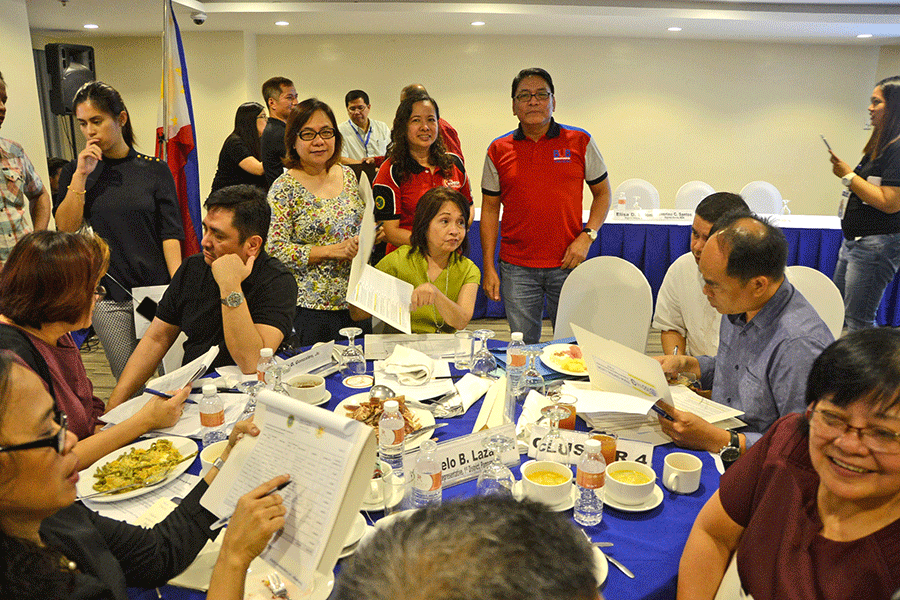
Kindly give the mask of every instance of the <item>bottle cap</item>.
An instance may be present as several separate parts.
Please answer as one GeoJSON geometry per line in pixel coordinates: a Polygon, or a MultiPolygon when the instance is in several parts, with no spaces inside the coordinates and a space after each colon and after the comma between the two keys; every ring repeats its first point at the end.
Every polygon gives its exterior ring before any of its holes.
{"type": "Polygon", "coordinates": [[[399,412],[399,403],[395,400],[388,400],[384,402],[384,412],[399,412]]]}
{"type": "Polygon", "coordinates": [[[215,384],[211,383],[207,383],[202,386],[202,392],[204,396],[211,396],[217,394],[217,389],[215,384]]]}
{"type": "Polygon", "coordinates": [[[262,348],[260,351],[260,358],[271,358],[273,355],[273,349],[269,348],[262,348]]]}
{"type": "Polygon", "coordinates": [[[600,452],[602,448],[602,444],[600,440],[595,439],[591,438],[585,442],[585,451],[589,451],[600,452]]]}
{"type": "Polygon", "coordinates": [[[523,333],[521,332],[512,332],[511,335],[511,340],[514,341],[523,341],[523,333]]]}
{"type": "Polygon", "coordinates": [[[425,456],[426,454],[434,452],[437,448],[437,442],[431,439],[423,441],[420,446],[420,456],[425,456]]]}

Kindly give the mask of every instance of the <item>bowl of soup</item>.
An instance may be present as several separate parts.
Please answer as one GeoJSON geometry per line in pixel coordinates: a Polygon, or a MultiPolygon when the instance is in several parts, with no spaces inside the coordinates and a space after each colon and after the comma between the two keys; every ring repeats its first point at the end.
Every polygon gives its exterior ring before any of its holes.
{"type": "Polygon", "coordinates": [[[613,501],[623,505],[638,505],[647,501],[653,493],[655,486],[656,475],[653,469],[644,464],[633,461],[616,461],[606,467],[606,474],[604,490],[605,495],[613,501]]]}
{"type": "Polygon", "coordinates": [[[289,379],[284,386],[288,392],[289,395],[298,400],[311,404],[318,404],[326,395],[325,381],[321,376],[315,375],[303,374],[289,379]]]}
{"type": "Polygon", "coordinates": [[[522,466],[521,470],[522,476],[522,486],[524,497],[552,506],[558,505],[567,499],[571,493],[572,479],[572,470],[566,465],[550,461],[531,461],[522,466]]]}

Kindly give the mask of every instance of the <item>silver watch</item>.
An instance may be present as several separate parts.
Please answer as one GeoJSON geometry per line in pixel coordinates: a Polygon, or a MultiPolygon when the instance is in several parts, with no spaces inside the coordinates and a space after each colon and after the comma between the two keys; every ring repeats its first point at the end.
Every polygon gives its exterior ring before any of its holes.
{"type": "Polygon", "coordinates": [[[240,292],[232,292],[224,298],[220,299],[222,305],[233,308],[240,306],[244,299],[244,295],[240,292]]]}

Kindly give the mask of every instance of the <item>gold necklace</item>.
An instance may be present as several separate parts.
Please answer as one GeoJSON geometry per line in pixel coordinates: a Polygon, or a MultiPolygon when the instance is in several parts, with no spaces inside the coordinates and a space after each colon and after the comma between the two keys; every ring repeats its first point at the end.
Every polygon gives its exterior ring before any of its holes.
{"type": "MultiPolygon", "coordinates": [[[[428,260],[426,257],[425,281],[437,287],[435,283],[440,277],[442,273],[447,272],[445,283],[444,295],[448,297],[449,283],[450,274],[448,270],[450,266],[450,257],[448,257],[447,267],[441,270],[435,280],[431,281],[428,275],[428,260]]],[[[433,317],[433,322],[436,323],[436,332],[440,333],[445,323],[445,322],[442,316],[438,325],[437,323],[439,314],[436,310],[435,303],[431,303],[431,310],[433,317]]]]}

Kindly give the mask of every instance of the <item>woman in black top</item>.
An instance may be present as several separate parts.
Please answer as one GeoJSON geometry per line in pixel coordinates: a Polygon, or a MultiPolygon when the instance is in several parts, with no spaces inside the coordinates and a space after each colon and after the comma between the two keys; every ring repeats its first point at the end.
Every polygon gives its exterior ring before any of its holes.
{"type": "Polygon", "coordinates": [[[263,166],[261,161],[260,144],[260,137],[266,124],[267,116],[263,106],[255,102],[246,102],[238,107],[235,117],[235,127],[224,143],[219,155],[217,170],[211,188],[211,192],[227,186],[243,184],[255,185],[266,191],[263,166]]]}
{"type": "Polygon", "coordinates": [[[98,302],[94,315],[94,328],[100,338],[114,377],[118,378],[137,343],[133,323],[132,287],[166,285],[181,263],[180,240],[184,239],[184,231],[173,177],[166,163],[157,158],[139,154],[133,149],[134,137],[128,112],[121,97],[115,89],[101,82],[86,83],[76,94],[73,103],[76,118],[87,141],[77,159],[64,167],[60,175],[59,193],[53,202],[58,230],[72,232],[87,224],[109,244],[111,253],[109,272],[102,282],[108,292],[106,299],[98,302]]]}
{"type": "Polygon", "coordinates": [[[855,170],[829,150],[834,173],[847,188],[843,195],[839,211],[844,236],[834,274],[834,281],[844,297],[846,326],[850,331],[875,326],[876,313],[887,285],[891,282],[900,265],[900,76],[893,76],[880,81],[873,90],[869,110],[873,127],[872,134],[863,151],[864,155],[855,170]]]}

